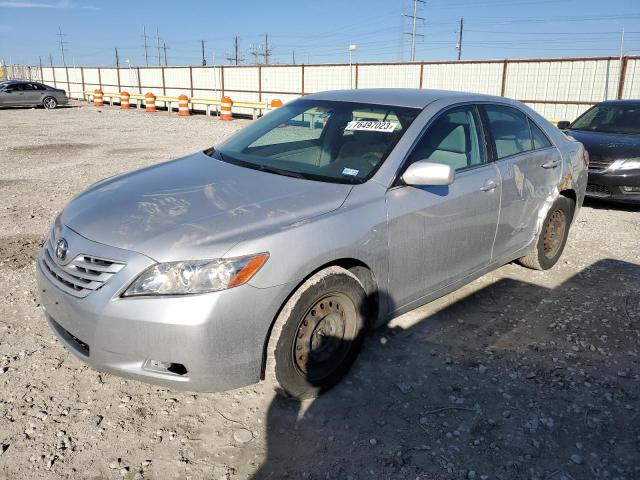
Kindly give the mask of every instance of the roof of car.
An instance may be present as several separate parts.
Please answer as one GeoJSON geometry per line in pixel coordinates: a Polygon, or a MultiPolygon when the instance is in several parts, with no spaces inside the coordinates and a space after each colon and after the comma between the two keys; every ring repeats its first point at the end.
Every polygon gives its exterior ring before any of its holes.
{"type": "Polygon", "coordinates": [[[479,94],[462,92],[440,90],[422,89],[396,88],[370,88],[366,89],[340,90],[322,92],[309,95],[303,98],[312,99],[357,102],[400,106],[418,108],[424,108],[429,104],[437,100],[446,99],[453,101],[496,101],[505,102],[506,98],[479,94]]]}

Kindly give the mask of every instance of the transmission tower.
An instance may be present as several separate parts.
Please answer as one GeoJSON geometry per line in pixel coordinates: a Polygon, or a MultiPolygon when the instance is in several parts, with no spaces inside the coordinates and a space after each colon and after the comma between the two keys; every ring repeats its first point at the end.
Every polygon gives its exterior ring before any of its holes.
{"type": "Polygon", "coordinates": [[[416,37],[420,37],[424,38],[424,35],[417,33],[417,20],[425,21],[425,17],[418,17],[417,14],[419,5],[423,5],[427,2],[424,0],[413,0],[413,11],[411,15],[402,13],[403,16],[411,19],[412,29],[411,27],[411,32],[405,32],[406,35],[410,35],[411,39],[411,62],[415,61],[416,45],[416,37]]]}
{"type": "Polygon", "coordinates": [[[61,28],[59,25],[59,30],[58,34],[56,34],[59,38],[59,42],[61,53],[63,65],[64,66],[66,67],[65,52],[65,45],[69,43],[63,40],[66,35],[62,33],[61,28]]]}

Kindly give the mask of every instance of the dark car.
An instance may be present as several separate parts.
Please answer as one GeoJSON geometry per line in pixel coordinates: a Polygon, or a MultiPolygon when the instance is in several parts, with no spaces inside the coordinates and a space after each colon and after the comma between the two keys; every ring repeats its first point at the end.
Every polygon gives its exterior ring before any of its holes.
{"type": "Polygon", "coordinates": [[[31,81],[12,80],[8,81],[0,82],[0,107],[27,106],[42,106],[48,109],[53,109],[60,105],[68,104],[68,98],[65,90],[57,89],[47,85],[31,81]]]}
{"type": "Polygon", "coordinates": [[[640,100],[616,100],[599,103],[587,111],[572,123],[564,121],[558,123],[558,127],[582,143],[589,153],[590,159],[588,174],[587,196],[615,201],[640,205],[640,100]]]}

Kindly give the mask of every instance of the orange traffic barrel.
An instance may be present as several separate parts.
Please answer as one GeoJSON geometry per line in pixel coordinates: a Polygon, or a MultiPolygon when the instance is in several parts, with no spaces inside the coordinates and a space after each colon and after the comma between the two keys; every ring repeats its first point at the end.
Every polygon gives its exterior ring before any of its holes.
{"type": "Polygon", "coordinates": [[[178,115],[181,116],[188,116],[190,115],[188,103],[189,102],[189,98],[185,95],[181,95],[177,98],[179,98],[179,104],[178,115]]]}
{"type": "Polygon", "coordinates": [[[227,96],[223,96],[221,100],[220,115],[220,120],[233,120],[232,114],[232,110],[233,102],[231,98],[227,96]]]}
{"type": "Polygon", "coordinates": [[[282,107],[283,103],[280,99],[272,99],[270,103],[270,104],[271,109],[276,109],[280,107],[282,107]]]}
{"type": "Polygon", "coordinates": [[[100,89],[95,89],[94,92],[94,105],[97,106],[104,106],[103,97],[103,91],[100,89]]]}
{"type": "Polygon", "coordinates": [[[145,108],[147,112],[155,112],[156,110],[155,100],[155,96],[152,92],[147,92],[145,95],[145,108]]]}
{"type": "Polygon", "coordinates": [[[130,104],[129,102],[130,98],[130,94],[126,91],[122,91],[120,95],[120,108],[123,109],[128,109],[130,108],[130,104]]]}

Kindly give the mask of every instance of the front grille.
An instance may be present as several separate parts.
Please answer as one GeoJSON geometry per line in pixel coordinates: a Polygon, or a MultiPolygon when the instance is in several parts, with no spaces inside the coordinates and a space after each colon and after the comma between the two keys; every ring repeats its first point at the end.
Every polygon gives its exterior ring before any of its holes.
{"type": "Polygon", "coordinates": [[[590,155],[588,169],[594,171],[603,171],[607,169],[613,162],[613,160],[608,160],[604,159],[599,155],[590,155]]]}
{"type": "Polygon", "coordinates": [[[66,265],[60,265],[55,259],[54,249],[51,244],[50,239],[46,242],[41,261],[41,267],[56,284],[59,287],[64,291],[76,297],[83,298],[87,296],[90,292],[100,289],[112,276],[124,268],[125,264],[114,261],[82,254],[77,256],[70,262],[66,265]]]}
{"type": "Polygon", "coordinates": [[[593,184],[588,184],[586,190],[587,193],[599,196],[610,196],[611,192],[609,188],[603,185],[593,184]]]}

